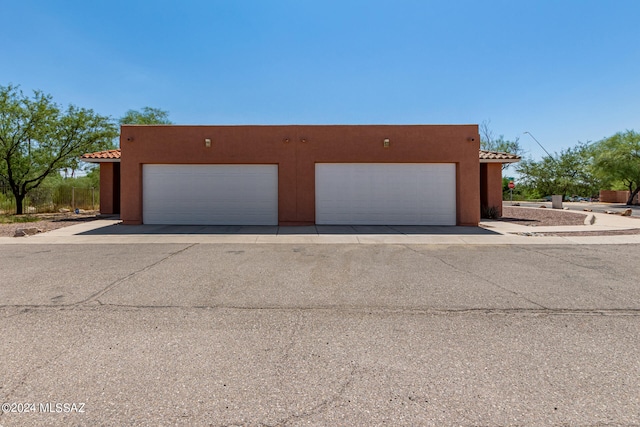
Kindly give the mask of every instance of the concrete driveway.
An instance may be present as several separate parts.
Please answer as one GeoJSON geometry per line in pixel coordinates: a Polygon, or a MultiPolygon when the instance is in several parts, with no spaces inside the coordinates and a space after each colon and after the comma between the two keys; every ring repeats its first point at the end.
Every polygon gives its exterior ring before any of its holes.
{"type": "Polygon", "coordinates": [[[483,220],[478,227],[450,226],[324,226],[320,225],[297,227],[259,226],[200,226],[178,225],[122,225],[119,220],[98,220],[62,228],[25,238],[0,237],[0,245],[7,244],[147,244],[242,244],[246,243],[263,244],[341,244],[460,245],[497,245],[640,244],[640,223],[639,218],[593,213],[593,221],[585,221],[585,225],[573,226],[550,226],[530,227],[505,221],[483,220]],[[614,232],[614,235],[593,234],[556,236],[555,232],[614,232]]]}
{"type": "Polygon", "coordinates": [[[0,396],[3,402],[24,403],[0,416],[0,425],[434,425],[632,425],[640,423],[640,321],[640,288],[637,284],[640,245],[522,246],[445,245],[158,244],[0,245],[0,333],[0,396]],[[42,412],[58,403],[83,404],[84,413],[42,412]],[[35,411],[24,413],[25,403],[34,403],[35,411]]]}

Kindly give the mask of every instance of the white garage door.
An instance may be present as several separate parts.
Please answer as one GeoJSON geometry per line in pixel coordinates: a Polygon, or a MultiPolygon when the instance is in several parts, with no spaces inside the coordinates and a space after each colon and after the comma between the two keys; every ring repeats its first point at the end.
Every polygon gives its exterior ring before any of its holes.
{"type": "Polygon", "coordinates": [[[456,164],[387,164],[383,163],[353,164],[317,163],[316,168],[316,223],[321,224],[403,225],[456,225],[456,164]]]}
{"type": "Polygon", "coordinates": [[[159,165],[149,164],[143,166],[143,223],[148,224],[238,225],[278,225],[278,165],[159,165]]]}

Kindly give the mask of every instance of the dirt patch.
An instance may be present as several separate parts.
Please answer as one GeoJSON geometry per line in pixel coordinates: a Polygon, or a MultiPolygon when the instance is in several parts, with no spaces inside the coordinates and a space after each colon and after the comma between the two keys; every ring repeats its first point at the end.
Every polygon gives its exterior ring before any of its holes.
{"type": "Polygon", "coordinates": [[[556,226],[583,225],[587,215],[573,212],[569,212],[565,210],[555,210],[547,208],[526,208],[506,206],[503,209],[503,216],[497,220],[514,223],[519,225],[536,226],[556,226]]]}
{"type": "MultiPolygon", "coordinates": [[[[498,220],[502,221],[511,222],[519,225],[538,226],[584,225],[584,221],[587,215],[563,210],[555,210],[547,208],[525,208],[506,206],[503,209],[503,217],[498,220]]],[[[536,233],[535,229],[530,232],[526,232],[525,235],[548,236],[571,237],[582,236],[604,236],[627,235],[635,235],[640,234],[640,229],[615,230],[601,231],[589,231],[586,225],[584,231],[565,231],[536,233]]]]}
{"type": "Polygon", "coordinates": [[[90,213],[76,214],[69,213],[47,214],[32,214],[31,217],[37,218],[37,221],[29,222],[20,222],[5,224],[0,224],[0,237],[12,237],[15,235],[15,231],[20,228],[36,228],[45,232],[73,225],[84,223],[88,221],[92,221],[97,219],[97,212],[88,212],[90,213]]]}

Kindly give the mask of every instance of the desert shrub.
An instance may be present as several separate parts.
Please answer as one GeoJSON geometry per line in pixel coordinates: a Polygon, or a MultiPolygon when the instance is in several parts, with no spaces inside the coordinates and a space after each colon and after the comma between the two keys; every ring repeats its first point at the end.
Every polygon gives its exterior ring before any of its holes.
{"type": "Polygon", "coordinates": [[[487,219],[495,219],[499,218],[499,208],[496,206],[482,206],[481,211],[481,217],[487,219]]]}

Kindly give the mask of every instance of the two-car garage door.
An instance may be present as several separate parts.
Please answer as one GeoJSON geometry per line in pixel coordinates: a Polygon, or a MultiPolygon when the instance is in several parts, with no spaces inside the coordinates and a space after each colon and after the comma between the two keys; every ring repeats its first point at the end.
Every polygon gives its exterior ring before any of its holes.
{"type": "Polygon", "coordinates": [[[148,224],[238,225],[278,225],[278,165],[197,165],[145,164],[143,168],[143,223],[148,224]]]}
{"type": "Polygon", "coordinates": [[[456,165],[451,163],[441,164],[409,163],[405,164],[379,163],[317,163],[316,168],[316,223],[321,224],[405,225],[456,225],[456,165]]]}
{"type": "MultiPolygon", "coordinates": [[[[415,163],[403,164],[381,163],[317,163],[315,167],[315,223],[320,224],[414,225],[456,225],[456,164],[433,164],[415,163]]],[[[150,224],[246,225],[278,225],[278,165],[207,165],[145,164],[143,168],[143,223],[150,224]]]]}

